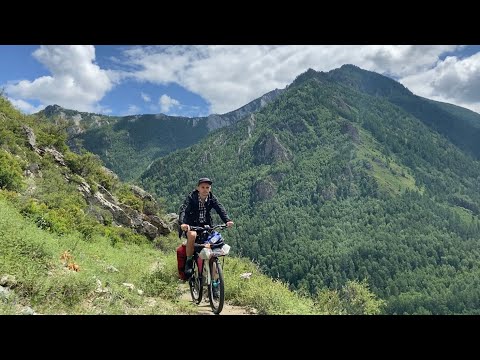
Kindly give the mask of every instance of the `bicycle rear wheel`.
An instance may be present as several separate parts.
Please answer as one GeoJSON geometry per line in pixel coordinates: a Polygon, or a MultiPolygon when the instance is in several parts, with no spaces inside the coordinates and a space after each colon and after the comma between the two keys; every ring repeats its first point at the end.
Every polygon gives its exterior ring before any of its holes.
{"type": "Polygon", "coordinates": [[[215,314],[220,314],[223,308],[224,304],[225,297],[224,290],[224,280],[222,268],[220,262],[216,256],[209,264],[210,268],[211,280],[208,286],[208,291],[210,303],[212,309],[215,314]]]}
{"type": "Polygon", "coordinates": [[[199,271],[197,261],[193,261],[193,273],[189,280],[189,284],[191,296],[194,303],[196,304],[200,304],[203,294],[203,279],[202,275],[199,271]]]}

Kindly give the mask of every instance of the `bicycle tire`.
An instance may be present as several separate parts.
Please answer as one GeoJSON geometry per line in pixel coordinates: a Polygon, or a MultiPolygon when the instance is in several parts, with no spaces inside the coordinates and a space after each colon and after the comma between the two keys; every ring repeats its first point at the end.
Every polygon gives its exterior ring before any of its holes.
{"type": "Polygon", "coordinates": [[[225,299],[223,271],[220,262],[216,256],[213,261],[209,263],[210,269],[210,273],[212,276],[212,280],[208,286],[208,293],[211,307],[213,312],[218,315],[222,311],[224,304],[225,299]],[[218,298],[214,297],[213,284],[213,280],[219,280],[218,287],[218,298]],[[213,276],[214,272],[214,265],[216,268],[216,277],[213,276]]]}
{"type": "Polygon", "coordinates": [[[193,273],[189,280],[189,284],[191,296],[194,303],[198,305],[201,301],[203,296],[203,278],[199,271],[197,263],[197,261],[193,261],[193,273]]]}

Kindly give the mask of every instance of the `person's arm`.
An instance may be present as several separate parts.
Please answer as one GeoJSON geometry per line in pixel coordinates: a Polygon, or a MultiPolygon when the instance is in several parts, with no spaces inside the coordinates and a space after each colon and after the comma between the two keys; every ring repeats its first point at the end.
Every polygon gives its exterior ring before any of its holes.
{"type": "Polygon", "coordinates": [[[231,220],[226,211],[224,207],[218,200],[216,197],[212,196],[212,206],[219,215],[224,223],[231,222],[231,220]]]}

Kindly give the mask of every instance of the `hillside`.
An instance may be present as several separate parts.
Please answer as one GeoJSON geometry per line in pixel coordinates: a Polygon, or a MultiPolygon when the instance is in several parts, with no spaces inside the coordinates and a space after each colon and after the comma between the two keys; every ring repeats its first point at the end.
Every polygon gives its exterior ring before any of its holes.
{"type": "MultiPolygon", "coordinates": [[[[0,259],[0,314],[198,314],[201,309],[183,298],[185,284],[178,280],[175,249],[179,242],[175,228],[177,216],[166,213],[165,205],[139,187],[123,183],[91,153],[74,154],[66,145],[67,134],[65,124],[56,124],[41,117],[21,115],[5,98],[0,97],[0,259]]],[[[366,284],[351,282],[338,292],[323,289],[313,297],[290,291],[285,283],[266,277],[254,263],[240,257],[230,257],[224,261],[227,309],[236,306],[260,314],[377,314],[383,309],[384,302],[372,295],[366,284]],[[251,272],[250,280],[240,277],[245,272],[251,272]]]]}
{"type": "Polygon", "coordinates": [[[458,147],[472,154],[477,160],[480,159],[480,143],[478,140],[480,137],[480,115],[468,110],[454,105],[437,102],[414,95],[402,85],[393,80],[370,71],[361,70],[357,67],[350,65],[345,65],[339,69],[334,70],[328,73],[328,76],[337,82],[354,88],[364,93],[378,97],[382,97],[389,101],[423,122],[424,124],[445,137],[458,147]]]}
{"type": "Polygon", "coordinates": [[[168,211],[176,211],[186,194],[193,189],[197,177],[208,176],[214,180],[213,191],[222,201],[238,226],[231,234],[235,252],[256,261],[265,273],[289,283],[291,288],[314,294],[321,288],[338,289],[351,280],[366,280],[377,296],[387,300],[387,314],[437,314],[478,313],[480,306],[479,280],[480,240],[480,166],[475,139],[475,124],[459,110],[454,114],[445,107],[416,96],[391,79],[348,65],[327,73],[320,73],[310,70],[298,77],[275,101],[228,128],[219,129],[211,133],[199,143],[166,156],[153,163],[140,179],[142,186],[167,200],[168,211]]]}
{"type": "Polygon", "coordinates": [[[277,98],[283,90],[276,89],[256,99],[236,110],[225,114],[213,114],[206,117],[191,118],[158,114],[151,114],[116,117],[80,112],[61,108],[57,105],[50,106],[36,114],[66,128],[68,135],[67,142],[70,148],[78,152],[82,148],[98,155],[106,166],[117,174],[123,180],[132,180],[140,176],[154,160],[176,150],[190,146],[206,136],[210,131],[230,125],[256,111],[277,98]]]}

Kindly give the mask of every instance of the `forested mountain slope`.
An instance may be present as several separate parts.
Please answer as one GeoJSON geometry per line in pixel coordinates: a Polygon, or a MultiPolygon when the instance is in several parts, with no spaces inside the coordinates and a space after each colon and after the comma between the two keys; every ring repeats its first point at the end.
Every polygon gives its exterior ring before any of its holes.
{"type": "Polygon", "coordinates": [[[169,211],[177,211],[186,194],[194,188],[197,177],[206,176],[213,178],[213,192],[219,196],[238,226],[233,241],[236,252],[257,261],[266,273],[290,283],[291,287],[313,293],[326,286],[332,289],[339,288],[350,279],[366,279],[376,294],[388,301],[387,313],[435,313],[477,313],[480,308],[479,268],[480,254],[480,193],[480,165],[472,138],[461,141],[465,129],[474,134],[475,124],[470,120],[446,116],[445,107],[415,96],[394,80],[348,65],[328,73],[321,73],[310,70],[300,76],[272,103],[232,126],[214,131],[199,143],[161,158],[144,173],[140,180],[144,187],[167,200],[169,211]]]}
{"type": "Polygon", "coordinates": [[[191,118],[178,116],[169,116],[162,114],[150,114],[115,117],[64,109],[57,105],[49,106],[37,115],[66,128],[68,135],[67,141],[71,149],[77,152],[83,149],[98,155],[106,166],[113,171],[123,180],[131,180],[136,178],[148,168],[152,161],[173,151],[187,147],[197,142],[213,130],[230,125],[258,110],[278,97],[283,90],[275,89],[254,100],[238,109],[225,114],[213,114],[206,117],[191,118]]]}

